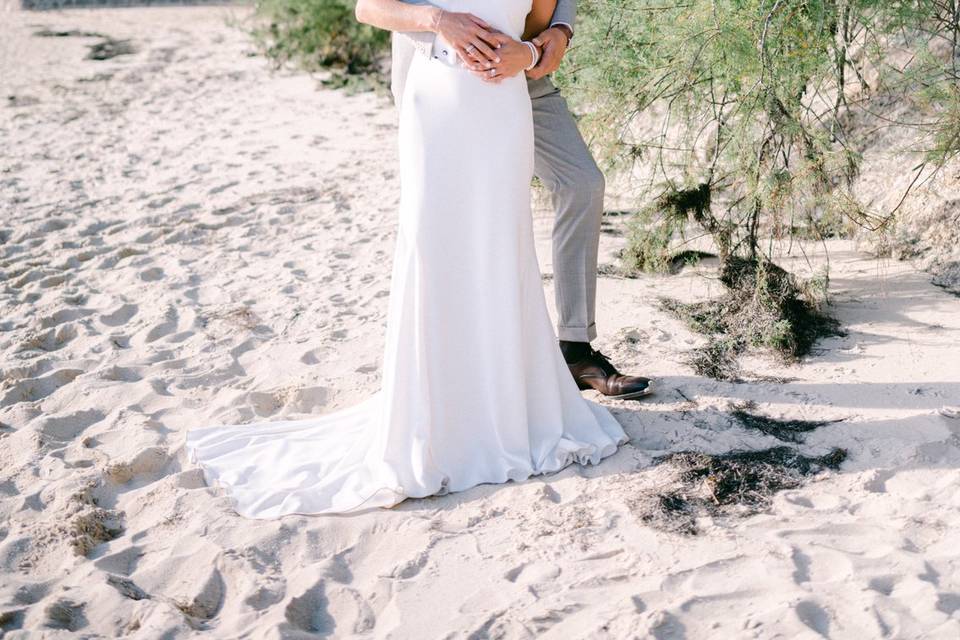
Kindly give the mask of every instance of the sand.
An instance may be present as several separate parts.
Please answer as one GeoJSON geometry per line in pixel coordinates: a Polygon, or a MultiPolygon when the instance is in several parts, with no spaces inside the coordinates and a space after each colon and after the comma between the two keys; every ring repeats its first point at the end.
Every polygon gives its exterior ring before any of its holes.
{"type": "MultiPolygon", "coordinates": [[[[907,263],[873,259],[845,240],[828,244],[835,313],[847,330],[795,365],[756,355],[743,363],[750,379],[736,384],[694,376],[684,358],[702,339],[656,307],[659,295],[694,300],[720,291],[709,263],[674,276],[602,277],[599,286],[599,346],[625,370],[657,377],[658,394],[641,402],[605,402],[623,423],[631,442],[597,468],[570,467],[557,475],[418,501],[348,517],[293,517],[265,522],[240,519],[186,460],[183,437],[190,426],[311,416],[351,405],[378,388],[398,191],[395,112],[383,96],[318,90],[316,77],[272,70],[239,28],[246,11],[234,8],[149,8],[29,13],[7,6],[0,18],[0,364],[0,627],[3,637],[160,637],[579,638],[958,638],[960,625],[960,421],[941,409],[960,406],[960,301],[907,263]],[[746,517],[701,517],[695,537],[661,532],[645,522],[638,498],[656,492],[665,475],[651,460],[673,451],[724,452],[777,446],[780,441],[736,426],[729,407],[747,400],[769,417],[834,421],[810,434],[799,450],[817,456],[839,446],[850,452],[840,470],[776,495],[770,508],[746,517]],[[33,36],[41,28],[128,38],[135,52],[100,61],[85,58],[98,36],[33,36]]],[[[540,204],[535,226],[544,273],[550,275],[550,211],[540,204]]],[[[623,222],[610,218],[602,240],[602,261],[612,265],[623,242],[623,222]]],[[[797,251],[780,262],[804,274],[825,261],[824,247],[806,246],[811,265],[797,251]]]]}

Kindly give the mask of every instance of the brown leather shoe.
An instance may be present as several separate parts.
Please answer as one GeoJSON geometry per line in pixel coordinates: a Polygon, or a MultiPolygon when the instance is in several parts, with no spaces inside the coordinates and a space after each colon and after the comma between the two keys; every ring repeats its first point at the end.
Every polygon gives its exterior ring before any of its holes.
{"type": "Polygon", "coordinates": [[[620,374],[604,355],[598,351],[592,350],[589,354],[580,361],[568,365],[573,376],[581,390],[593,389],[612,399],[633,399],[652,394],[651,379],[637,376],[627,376],[620,374]]]}

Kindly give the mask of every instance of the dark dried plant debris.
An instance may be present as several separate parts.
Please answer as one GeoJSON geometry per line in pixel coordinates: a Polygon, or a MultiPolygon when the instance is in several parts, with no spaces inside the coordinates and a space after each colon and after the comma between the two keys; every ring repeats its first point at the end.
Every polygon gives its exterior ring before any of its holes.
{"type": "Polygon", "coordinates": [[[97,32],[78,30],[79,29],[59,30],[44,28],[33,33],[33,35],[37,37],[53,37],[57,38],[64,37],[89,37],[106,38],[107,36],[97,32]]]}
{"type": "Polygon", "coordinates": [[[18,629],[22,627],[26,609],[14,609],[0,612],[0,632],[5,632],[18,629]]]}
{"type": "Polygon", "coordinates": [[[828,470],[836,470],[847,457],[847,451],[837,448],[825,456],[815,457],[806,456],[787,446],[755,451],[739,451],[715,455],[696,452],[682,452],[670,454],[656,459],[654,463],[670,470],[666,488],[637,500],[634,507],[642,521],[659,530],[686,535],[698,534],[697,518],[748,515],[769,507],[774,494],[780,491],[800,487],[806,477],[828,470]]]}
{"type": "Polygon", "coordinates": [[[698,374],[721,380],[740,380],[739,356],[751,347],[766,348],[788,359],[795,359],[807,354],[819,338],[843,334],[838,322],[822,310],[826,292],[826,280],[802,282],[773,263],[732,257],[727,259],[721,268],[720,279],[727,291],[720,298],[696,303],[686,303],[662,298],[660,307],[684,321],[695,331],[709,337],[708,345],[692,350],[688,362],[698,374]]]}
{"type": "Polygon", "coordinates": [[[150,596],[130,579],[125,577],[113,574],[107,575],[107,583],[118,591],[122,595],[127,598],[136,601],[150,598],[150,596]]]}
{"type": "Polygon", "coordinates": [[[803,420],[786,420],[778,419],[756,413],[756,405],[750,401],[734,408],[730,414],[739,426],[749,430],[755,430],[774,437],[784,442],[800,444],[804,441],[807,434],[821,427],[843,421],[839,420],[807,421],[803,420]]]}
{"type": "Polygon", "coordinates": [[[117,538],[123,533],[122,516],[119,512],[96,507],[82,510],[69,521],[68,528],[71,546],[76,554],[80,556],[86,556],[95,548],[101,544],[117,538]]]}
{"type": "Polygon", "coordinates": [[[75,632],[83,628],[87,624],[87,620],[84,614],[85,603],[78,603],[68,599],[60,599],[47,606],[44,611],[46,619],[45,626],[49,628],[75,632]]]}
{"type": "Polygon", "coordinates": [[[118,40],[108,37],[102,41],[90,46],[90,50],[87,55],[87,59],[100,61],[110,59],[122,55],[129,55],[137,52],[130,40],[118,40]]]}

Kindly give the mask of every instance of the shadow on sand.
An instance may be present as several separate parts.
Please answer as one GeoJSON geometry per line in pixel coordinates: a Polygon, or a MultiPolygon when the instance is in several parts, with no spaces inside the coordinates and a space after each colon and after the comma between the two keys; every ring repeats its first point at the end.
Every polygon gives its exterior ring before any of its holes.
{"type": "MultiPolygon", "coordinates": [[[[590,478],[644,476],[642,482],[630,483],[638,492],[629,499],[633,513],[652,528],[683,535],[695,535],[700,532],[696,522],[703,517],[726,519],[752,515],[768,508],[774,495],[783,490],[797,488],[823,474],[861,473],[873,469],[960,468],[960,422],[939,415],[937,409],[960,398],[960,382],[894,383],[733,383],[710,381],[692,375],[661,378],[658,394],[637,404],[611,408],[630,438],[629,443],[597,467],[573,465],[557,474],[532,478],[524,482],[549,484],[572,474],[590,478]],[[765,401],[780,406],[786,413],[804,415],[801,406],[814,404],[830,408],[830,418],[811,420],[772,418],[755,410],[756,387],[764,386],[765,401]],[[724,398],[729,404],[725,408],[697,401],[711,396],[724,398]],[[867,416],[872,408],[889,410],[887,417],[867,416]]],[[[461,493],[407,502],[398,509],[417,511],[447,510],[488,497],[508,485],[483,485],[461,493]]]]}

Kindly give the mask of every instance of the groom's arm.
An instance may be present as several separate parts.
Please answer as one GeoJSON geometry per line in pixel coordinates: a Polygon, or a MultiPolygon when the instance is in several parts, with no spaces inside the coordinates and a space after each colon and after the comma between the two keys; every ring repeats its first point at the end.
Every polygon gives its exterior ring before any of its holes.
{"type": "Polygon", "coordinates": [[[560,25],[565,26],[570,30],[570,35],[572,35],[576,18],[576,0],[558,0],[550,25],[551,27],[560,25]]]}
{"type": "Polygon", "coordinates": [[[532,40],[541,50],[541,58],[537,65],[526,74],[532,79],[539,79],[556,71],[559,67],[565,53],[573,36],[573,29],[576,17],[576,0],[558,0],[549,27],[532,40]]]}

